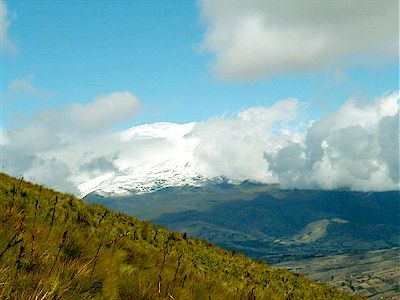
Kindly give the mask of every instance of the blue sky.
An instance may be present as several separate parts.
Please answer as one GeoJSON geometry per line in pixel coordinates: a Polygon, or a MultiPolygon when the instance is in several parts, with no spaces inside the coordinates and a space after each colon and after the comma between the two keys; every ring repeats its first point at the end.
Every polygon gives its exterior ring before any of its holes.
{"type": "Polygon", "coordinates": [[[233,114],[245,108],[258,105],[269,106],[282,99],[294,97],[309,104],[305,112],[310,119],[316,119],[327,112],[335,110],[350,97],[370,99],[398,89],[398,64],[395,59],[385,59],[383,63],[370,63],[370,58],[363,60],[356,57],[350,58],[361,62],[354,64],[335,63],[315,71],[287,74],[247,80],[230,80],[216,76],[213,67],[215,56],[213,52],[202,49],[202,43],[210,25],[200,3],[188,1],[35,1],[6,1],[9,24],[7,37],[17,49],[16,53],[2,52],[3,128],[17,125],[22,116],[31,115],[46,108],[62,107],[71,102],[89,103],[98,95],[119,91],[129,91],[140,99],[141,109],[136,117],[125,121],[119,127],[159,121],[184,122],[205,120],[224,113],[233,114]],[[10,96],[10,85],[14,80],[25,78],[40,91],[46,91],[45,95],[25,92],[10,96]]]}

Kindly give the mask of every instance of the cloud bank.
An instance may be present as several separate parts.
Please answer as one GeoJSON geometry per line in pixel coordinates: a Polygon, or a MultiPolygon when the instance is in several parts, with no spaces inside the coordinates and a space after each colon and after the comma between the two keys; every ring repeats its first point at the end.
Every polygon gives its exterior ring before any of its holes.
{"type": "Polygon", "coordinates": [[[222,175],[232,179],[239,180],[251,179],[263,182],[276,182],[276,179],[268,169],[265,161],[263,157],[263,152],[274,153],[280,148],[293,141],[301,141],[301,134],[292,128],[288,128],[289,122],[295,120],[298,115],[298,108],[299,104],[296,99],[287,99],[281,101],[270,107],[253,107],[238,113],[235,118],[230,118],[218,117],[202,123],[198,123],[191,134],[200,140],[194,151],[195,165],[200,174],[207,176],[213,177],[222,175]]]}
{"type": "Polygon", "coordinates": [[[2,154],[2,170],[14,176],[23,176],[28,179],[62,190],[78,194],[77,183],[88,180],[90,176],[97,176],[109,166],[115,158],[115,152],[121,145],[114,144],[112,136],[109,132],[110,127],[122,121],[134,118],[140,107],[140,103],[136,96],[126,91],[98,96],[88,104],[73,103],[59,110],[43,110],[35,117],[27,120],[26,124],[6,130],[3,128],[1,132],[2,154]],[[93,172],[82,177],[80,172],[91,167],[93,172]]]}
{"type": "Polygon", "coordinates": [[[249,80],[284,74],[296,74],[322,70],[338,62],[346,64],[361,61],[361,57],[369,57],[369,62],[374,57],[389,59],[396,59],[398,54],[398,17],[399,5],[398,1],[347,1],[345,3],[338,1],[249,1],[245,2],[209,1],[201,1],[200,5],[202,17],[207,29],[201,48],[214,54],[215,58],[214,70],[218,77],[229,80],[249,80]]]}
{"type": "Polygon", "coordinates": [[[117,122],[133,118],[139,106],[139,100],[129,92],[117,92],[97,97],[89,104],[73,104],[59,111],[44,111],[24,126],[2,131],[2,169],[15,176],[23,176],[56,188],[78,194],[78,187],[95,178],[106,178],[112,175],[124,176],[147,178],[146,172],[156,165],[158,169],[174,167],[177,163],[183,172],[211,177],[223,175],[235,180],[251,179],[267,183],[278,183],[285,188],[313,188],[328,189],[347,188],[352,190],[369,191],[399,190],[399,92],[388,94],[369,102],[361,102],[354,99],[348,100],[340,109],[306,125],[299,126],[302,103],[295,99],[285,99],[270,107],[251,107],[231,117],[218,116],[204,122],[183,124],[159,123],[138,126],[119,132],[112,132],[108,129],[117,122]]]}
{"type": "Polygon", "coordinates": [[[287,146],[282,148],[275,154],[264,153],[270,170],[278,179],[281,185],[288,187],[303,187],[329,189],[346,188],[365,191],[372,190],[386,190],[399,189],[399,93],[383,96],[370,103],[362,103],[355,100],[349,100],[338,112],[329,114],[320,120],[313,123],[305,135],[301,143],[294,142],[287,146]]]}

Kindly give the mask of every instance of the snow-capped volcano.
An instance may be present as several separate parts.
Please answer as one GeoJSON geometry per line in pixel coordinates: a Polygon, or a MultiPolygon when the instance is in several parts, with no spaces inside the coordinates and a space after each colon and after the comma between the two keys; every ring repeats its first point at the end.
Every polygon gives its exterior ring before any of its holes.
{"type": "Polygon", "coordinates": [[[84,196],[94,192],[97,194],[105,196],[124,196],[132,193],[137,194],[149,193],[167,187],[192,186],[201,186],[205,184],[237,184],[245,182],[250,183],[260,183],[257,181],[248,180],[244,181],[230,179],[224,176],[210,177],[206,177],[194,172],[192,167],[188,162],[184,167],[171,163],[171,160],[166,162],[153,166],[146,170],[139,171],[128,174],[122,172],[118,173],[110,173],[102,175],[80,185],[81,191],[84,196]]]}
{"type": "Polygon", "coordinates": [[[164,122],[142,125],[131,128],[119,134],[115,138],[128,147],[133,147],[132,152],[128,151],[120,155],[114,163],[115,169],[85,182],[78,186],[81,195],[86,195],[92,192],[103,194],[123,195],[129,193],[141,193],[150,192],[164,187],[188,185],[196,186],[208,180],[195,171],[195,162],[193,153],[198,143],[198,139],[189,135],[192,131],[196,123],[178,124],[164,122]],[[140,147],[142,151],[136,151],[135,146],[140,147]],[[147,154],[146,147],[152,148],[147,154]]]}
{"type": "Polygon", "coordinates": [[[169,186],[181,186],[186,185],[195,186],[200,185],[208,179],[196,173],[188,162],[185,165],[179,164],[172,160],[168,160],[161,163],[140,168],[135,168],[102,175],[80,185],[79,188],[82,195],[86,195],[92,192],[103,194],[122,195],[132,193],[142,193],[151,192],[169,186]]]}

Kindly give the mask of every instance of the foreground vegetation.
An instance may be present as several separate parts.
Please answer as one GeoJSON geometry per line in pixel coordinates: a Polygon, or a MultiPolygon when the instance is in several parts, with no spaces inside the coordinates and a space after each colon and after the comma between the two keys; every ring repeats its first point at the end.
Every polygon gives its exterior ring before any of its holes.
{"type": "Polygon", "coordinates": [[[353,299],[354,297],[283,270],[274,269],[259,261],[253,261],[242,255],[221,249],[203,241],[191,238],[187,238],[185,234],[175,233],[120,213],[113,212],[100,206],[88,205],[71,195],[59,193],[49,189],[10,177],[0,173],[0,299],[218,299],[353,299]]]}

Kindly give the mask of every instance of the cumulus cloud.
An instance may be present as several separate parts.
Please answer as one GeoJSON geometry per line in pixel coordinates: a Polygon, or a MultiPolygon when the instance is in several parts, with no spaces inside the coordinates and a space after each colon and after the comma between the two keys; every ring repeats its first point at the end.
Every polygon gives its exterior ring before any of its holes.
{"type": "Polygon", "coordinates": [[[345,188],[364,191],[377,190],[399,190],[399,93],[393,93],[365,103],[351,98],[337,112],[331,113],[314,122],[307,128],[294,125],[298,119],[299,102],[294,99],[281,101],[271,107],[254,107],[238,113],[237,117],[228,119],[221,117],[197,124],[191,134],[200,139],[194,153],[197,171],[207,176],[218,176],[223,175],[236,180],[252,179],[268,183],[278,182],[283,188],[313,188],[330,189],[345,188]]]}
{"type": "MultiPolygon", "coordinates": [[[[302,103],[295,99],[282,100],[269,107],[260,106],[247,108],[233,117],[219,116],[202,122],[185,124],[163,123],[146,124],[118,132],[106,131],[102,124],[91,126],[74,118],[67,119],[76,112],[70,106],[61,111],[43,112],[24,126],[5,131],[2,148],[4,169],[7,173],[35,180],[63,190],[79,194],[90,189],[98,183],[113,177],[116,184],[125,183],[128,179],[140,184],[158,176],[195,176],[199,174],[206,177],[225,176],[234,180],[252,179],[267,183],[277,183],[286,188],[314,188],[329,189],[346,188],[363,191],[399,189],[399,92],[366,102],[350,99],[336,112],[331,113],[308,125],[300,126],[302,103]]],[[[91,111],[91,117],[108,113],[115,122],[120,121],[123,116],[130,118],[132,114],[118,114],[114,108],[105,113],[103,101],[109,105],[113,98],[122,110],[135,106],[137,99],[129,93],[125,102],[118,97],[125,93],[113,94],[109,97],[103,96],[94,100],[91,104],[79,105],[82,114],[89,106],[93,109],[99,108],[99,112],[91,111]]]]}
{"type": "Polygon", "coordinates": [[[290,187],[301,187],[331,189],[340,188],[348,188],[361,191],[399,189],[399,94],[395,93],[377,99],[372,102],[364,103],[349,99],[338,112],[329,114],[320,120],[313,123],[306,133],[302,143],[293,143],[281,149],[274,155],[266,153],[265,157],[272,172],[283,186],[290,187]]]}
{"type": "Polygon", "coordinates": [[[14,128],[9,130],[7,135],[9,140],[8,147],[17,147],[21,149],[28,149],[34,153],[47,151],[55,147],[61,143],[57,124],[49,122],[45,119],[38,119],[24,127],[20,128],[14,128]]]}
{"type": "Polygon", "coordinates": [[[134,117],[139,109],[140,105],[138,99],[129,92],[125,91],[126,92],[116,92],[109,94],[96,97],[93,102],[86,104],[75,103],[69,106],[66,116],[70,122],[76,124],[80,129],[97,130],[105,128],[117,122],[134,117]]]}
{"type": "Polygon", "coordinates": [[[13,80],[10,84],[8,92],[10,98],[25,96],[42,99],[48,99],[53,97],[53,93],[40,88],[35,85],[33,81],[34,81],[35,77],[32,73],[22,78],[17,78],[13,80]]]}
{"type": "Polygon", "coordinates": [[[223,117],[218,117],[202,123],[197,124],[191,134],[200,140],[194,152],[196,167],[200,173],[211,177],[223,175],[236,180],[252,179],[264,182],[271,182],[275,180],[271,173],[267,170],[263,156],[263,152],[267,151],[273,153],[279,148],[294,140],[298,140],[301,138],[298,132],[291,130],[287,130],[287,122],[295,119],[298,113],[298,101],[295,99],[282,100],[271,107],[253,107],[238,113],[237,117],[228,119],[223,117]]]}
{"type": "Polygon", "coordinates": [[[0,1],[0,44],[1,48],[10,54],[16,54],[18,51],[17,47],[16,47],[10,39],[8,35],[8,30],[11,23],[10,19],[10,15],[5,2],[4,1],[0,1]]]}
{"type": "Polygon", "coordinates": [[[116,154],[112,136],[108,134],[106,129],[121,121],[133,118],[139,107],[139,100],[129,92],[116,92],[96,97],[91,103],[85,104],[74,103],[59,110],[45,110],[17,127],[1,130],[2,164],[4,171],[15,176],[24,176],[38,182],[49,184],[56,188],[71,192],[78,193],[76,181],[87,180],[89,176],[97,175],[112,168],[112,162],[116,154]],[[82,179],[80,172],[87,176],[82,179]]]}
{"type": "Polygon", "coordinates": [[[200,5],[202,17],[207,27],[207,31],[201,44],[201,48],[215,55],[215,72],[219,77],[230,80],[248,80],[289,73],[294,74],[319,70],[323,69],[339,61],[346,62],[358,60],[362,57],[380,57],[380,60],[396,59],[398,54],[398,15],[399,5],[398,1],[348,1],[344,2],[334,1],[250,1],[246,2],[210,1],[201,1],[200,5]]]}
{"type": "Polygon", "coordinates": [[[380,148],[379,153],[379,159],[387,165],[390,176],[393,182],[399,182],[399,177],[400,173],[399,168],[400,164],[399,159],[400,153],[399,144],[399,112],[394,116],[387,116],[382,118],[379,123],[378,136],[378,144],[380,148]]]}

